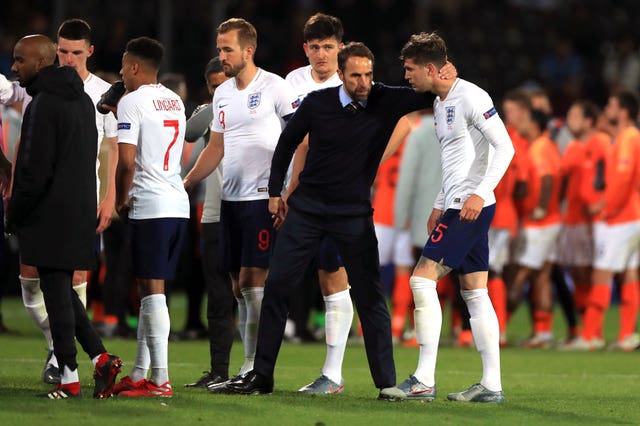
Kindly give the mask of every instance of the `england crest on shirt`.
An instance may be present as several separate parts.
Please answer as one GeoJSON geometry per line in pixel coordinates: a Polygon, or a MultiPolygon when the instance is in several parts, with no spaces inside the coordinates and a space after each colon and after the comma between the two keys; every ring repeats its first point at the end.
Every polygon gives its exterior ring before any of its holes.
{"type": "Polygon", "coordinates": [[[249,109],[255,109],[259,106],[261,98],[261,92],[259,92],[255,93],[249,94],[248,99],[248,103],[247,105],[249,109]]]}
{"type": "Polygon", "coordinates": [[[446,107],[446,120],[447,126],[451,127],[453,124],[455,120],[455,106],[448,106],[450,107],[446,107]]]}

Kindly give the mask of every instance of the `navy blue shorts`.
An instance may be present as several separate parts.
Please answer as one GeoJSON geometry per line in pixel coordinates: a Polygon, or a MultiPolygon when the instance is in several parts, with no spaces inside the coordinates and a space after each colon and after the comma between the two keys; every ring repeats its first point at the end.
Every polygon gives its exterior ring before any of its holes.
{"type": "Polygon", "coordinates": [[[129,230],[134,274],[136,278],[157,279],[169,280],[174,278],[177,264],[182,250],[188,222],[187,218],[157,218],[153,219],[129,219],[129,230]]]}
{"type": "Polygon", "coordinates": [[[460,274],[464,274],[482,271],[488,271],[488,259],[489,255],[488,242],[488,231],[495,212],[495,204],[483,208],[478,218],[473,222],[462,222],[459,217],[460,209],[447,209],[440,221],[431,233],[422,253],[423,256],[436,262],[444,264],[460,274]]]}
{"type": "Polygon", "coordinates": [[[343,264],[336,244],[332,238],[328,236],[324,236],[321,240],[315,260],[317,268],[331,272],[337,271],[343,264]]]}
{"type": "Polygon", "coordinates": [[[221,266],[224,271],[231,272],[238,272],[241,267],[257,267],[267,269],[269,265],[269,260],[272,249],[274,236],[273,221],[268,210],[268,200],[236,201],[228,201],[222,200],[220,218],[220,242],[221,266]]]}

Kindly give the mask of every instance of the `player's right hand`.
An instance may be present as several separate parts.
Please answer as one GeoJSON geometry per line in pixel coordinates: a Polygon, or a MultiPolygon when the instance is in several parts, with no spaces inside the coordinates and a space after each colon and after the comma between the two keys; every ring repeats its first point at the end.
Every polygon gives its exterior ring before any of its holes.
{"type": "Polygon", "coordinates": [[[274,219],[273,227],[277,230],[281,227],[285,219],[287,213],[288,207],[285,201],[280,197],[269,197],[269,211],[272,215],[272,219],[274,219]]]}
{"type": "Polygon", "coordinates": [[[432,211],[427,224],[427,235],[430,235],[433,230],[434,229],[441,218],[443,213],[443,210],[437,209],[434,208],[432,211]]]}

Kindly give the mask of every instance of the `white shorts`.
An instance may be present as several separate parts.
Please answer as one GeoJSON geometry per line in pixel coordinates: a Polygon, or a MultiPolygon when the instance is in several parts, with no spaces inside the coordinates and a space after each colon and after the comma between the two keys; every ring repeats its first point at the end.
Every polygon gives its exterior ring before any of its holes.
{"type": "Polygon", "coordinates": [[[633,222],[613,225],[609,225],[603,222],[598,222],[593,225],[595,249],[594,268],[616,272],[621,272],[627,269],[637,268],[639,264],[640,232],[640,222],[633,222]]]}
{"type": "Polygon", "coordinates": [[[398,229],[392,226],[375,224],[375,230],[378,241],[379,256],[381,265],[391,264],[412,267],[415,262],[411,252],[412,247],[410,231],[398,229]]]}
{"type": "Polygon", "coordinates": [[[515,261],[518,265],[524,266],[539,271],[547,260],[551,260],[558,235],[561,227],[561,223],[538,227],[526,227],[521,230],[516,248],[515,261]]]}
{"type": "Polygon", "coordinates": [[[555,249],[555,254],[554,259],[559,265],[580,267],[585,266],[591,266],[593,263],[594,244],[591,224],[585,223],[586,224],[568,225],[564,225],[560,231],[555,249]]]}
{"type": "Polygon", "coordinates": [[[490,228],[488,234],[489,256],[489,269],[494,272],[500,274],[502,271],[509,258],[510,232],[508,229],[502,229],[490,228]]]}

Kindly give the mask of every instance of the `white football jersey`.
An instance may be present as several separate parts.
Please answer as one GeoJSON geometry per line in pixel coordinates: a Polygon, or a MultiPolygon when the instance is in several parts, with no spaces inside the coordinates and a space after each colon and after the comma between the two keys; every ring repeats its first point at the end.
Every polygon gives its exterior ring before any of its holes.
{"type": "Polygon", "coordinates": [[[496,203],[493,191],[507,168],[513,154],[512,143],[488,93],[474,84],[458,78],[443,101],[438,96],[434,102],[435,131],[441,147],[442,175],[442,185],[443,195],[436,200],[435,207],[444,210],[451,208],[459,210],[470,195],[476,194],[484,199],[484,207],[496,203]]]}
{"type": "Polygon", "coordinates": [[[299,99],[302,100],[310,92],[326,88],[341,86],[342,83],[336,71],[331,78],[319,83],[314,80],[311,73],[312,69],[310,64],[296,69],[287,74],[285,80],[289,82],[293,87],[299,99]]]}
{"type": "Polygon", "coordinates": [[[180,176],[181,162],[186,124],[184,104],[178,95],[160,84],[148,84],[140,87],[136,90],[123,96],[118,105],[118,143],[127,143],[137,146],[133,181],[129,195],[129,217],[133,219],[174,218],[189,218],[189,201],[180,176]]]}
{"type": "MultiPolygon", "coordinates": [[[[104,115],[98,112],[95,107],[101,96],[110,88],[110,84],[95,75],[91,73],[84,81],[84,89],[91,99],[94,106],[96,117],[96,123],[98,134],[97,142],[98,146],[98,154],[100,150],[100,145],[104,137],[117,137],[117,122],[112,113],[104,115]]],[[[6,86],[6,78],[0,74],[0,103],[8,105],[19,102],[23,102],[23,115],[27,105],[31,101],[31,97],[27,94],[26,89],[20,86],[15,82],[8,82],[11,84],[6,86]]],[[[96,159],[96,173],[97,191],[99,195],[100,183],[98,173],[100,163],[99,156],[96,159]]]]}
{"type": "Polygon", "coordinates": [[[283,127],[283,117],[293,113],[300,103],[291,85],[277,75],[258,68],[258,73],[244,90],[237,90],[235,77],[227,80],[217,88],[213,98],[214,118],[212,125],[212,131],[224,134],[223,181],[222,199],[228,201],[245,201],[263,199],[268,199],[268,183],[273,153],[283,127]]]}
{"type": "MultiPolygon", "coordinates": [[[[88,77],[84,81],[84,89],[91,99],[94,106],[96,117],[96,123],[98,134],[97,145],[98,143],[98,154],[100,151],[100,145],[104,137],[110,138],[117,137],[117,121],[112,113],[102,114],[95,109],[97,103],[102,95],[107,91],[108,91],[111,85],[91,72],[88,77]]],[[[96,175],[98,191],[100,187],[98,172],[100,164],[99,154],[96,161],[96,175]]]]}

